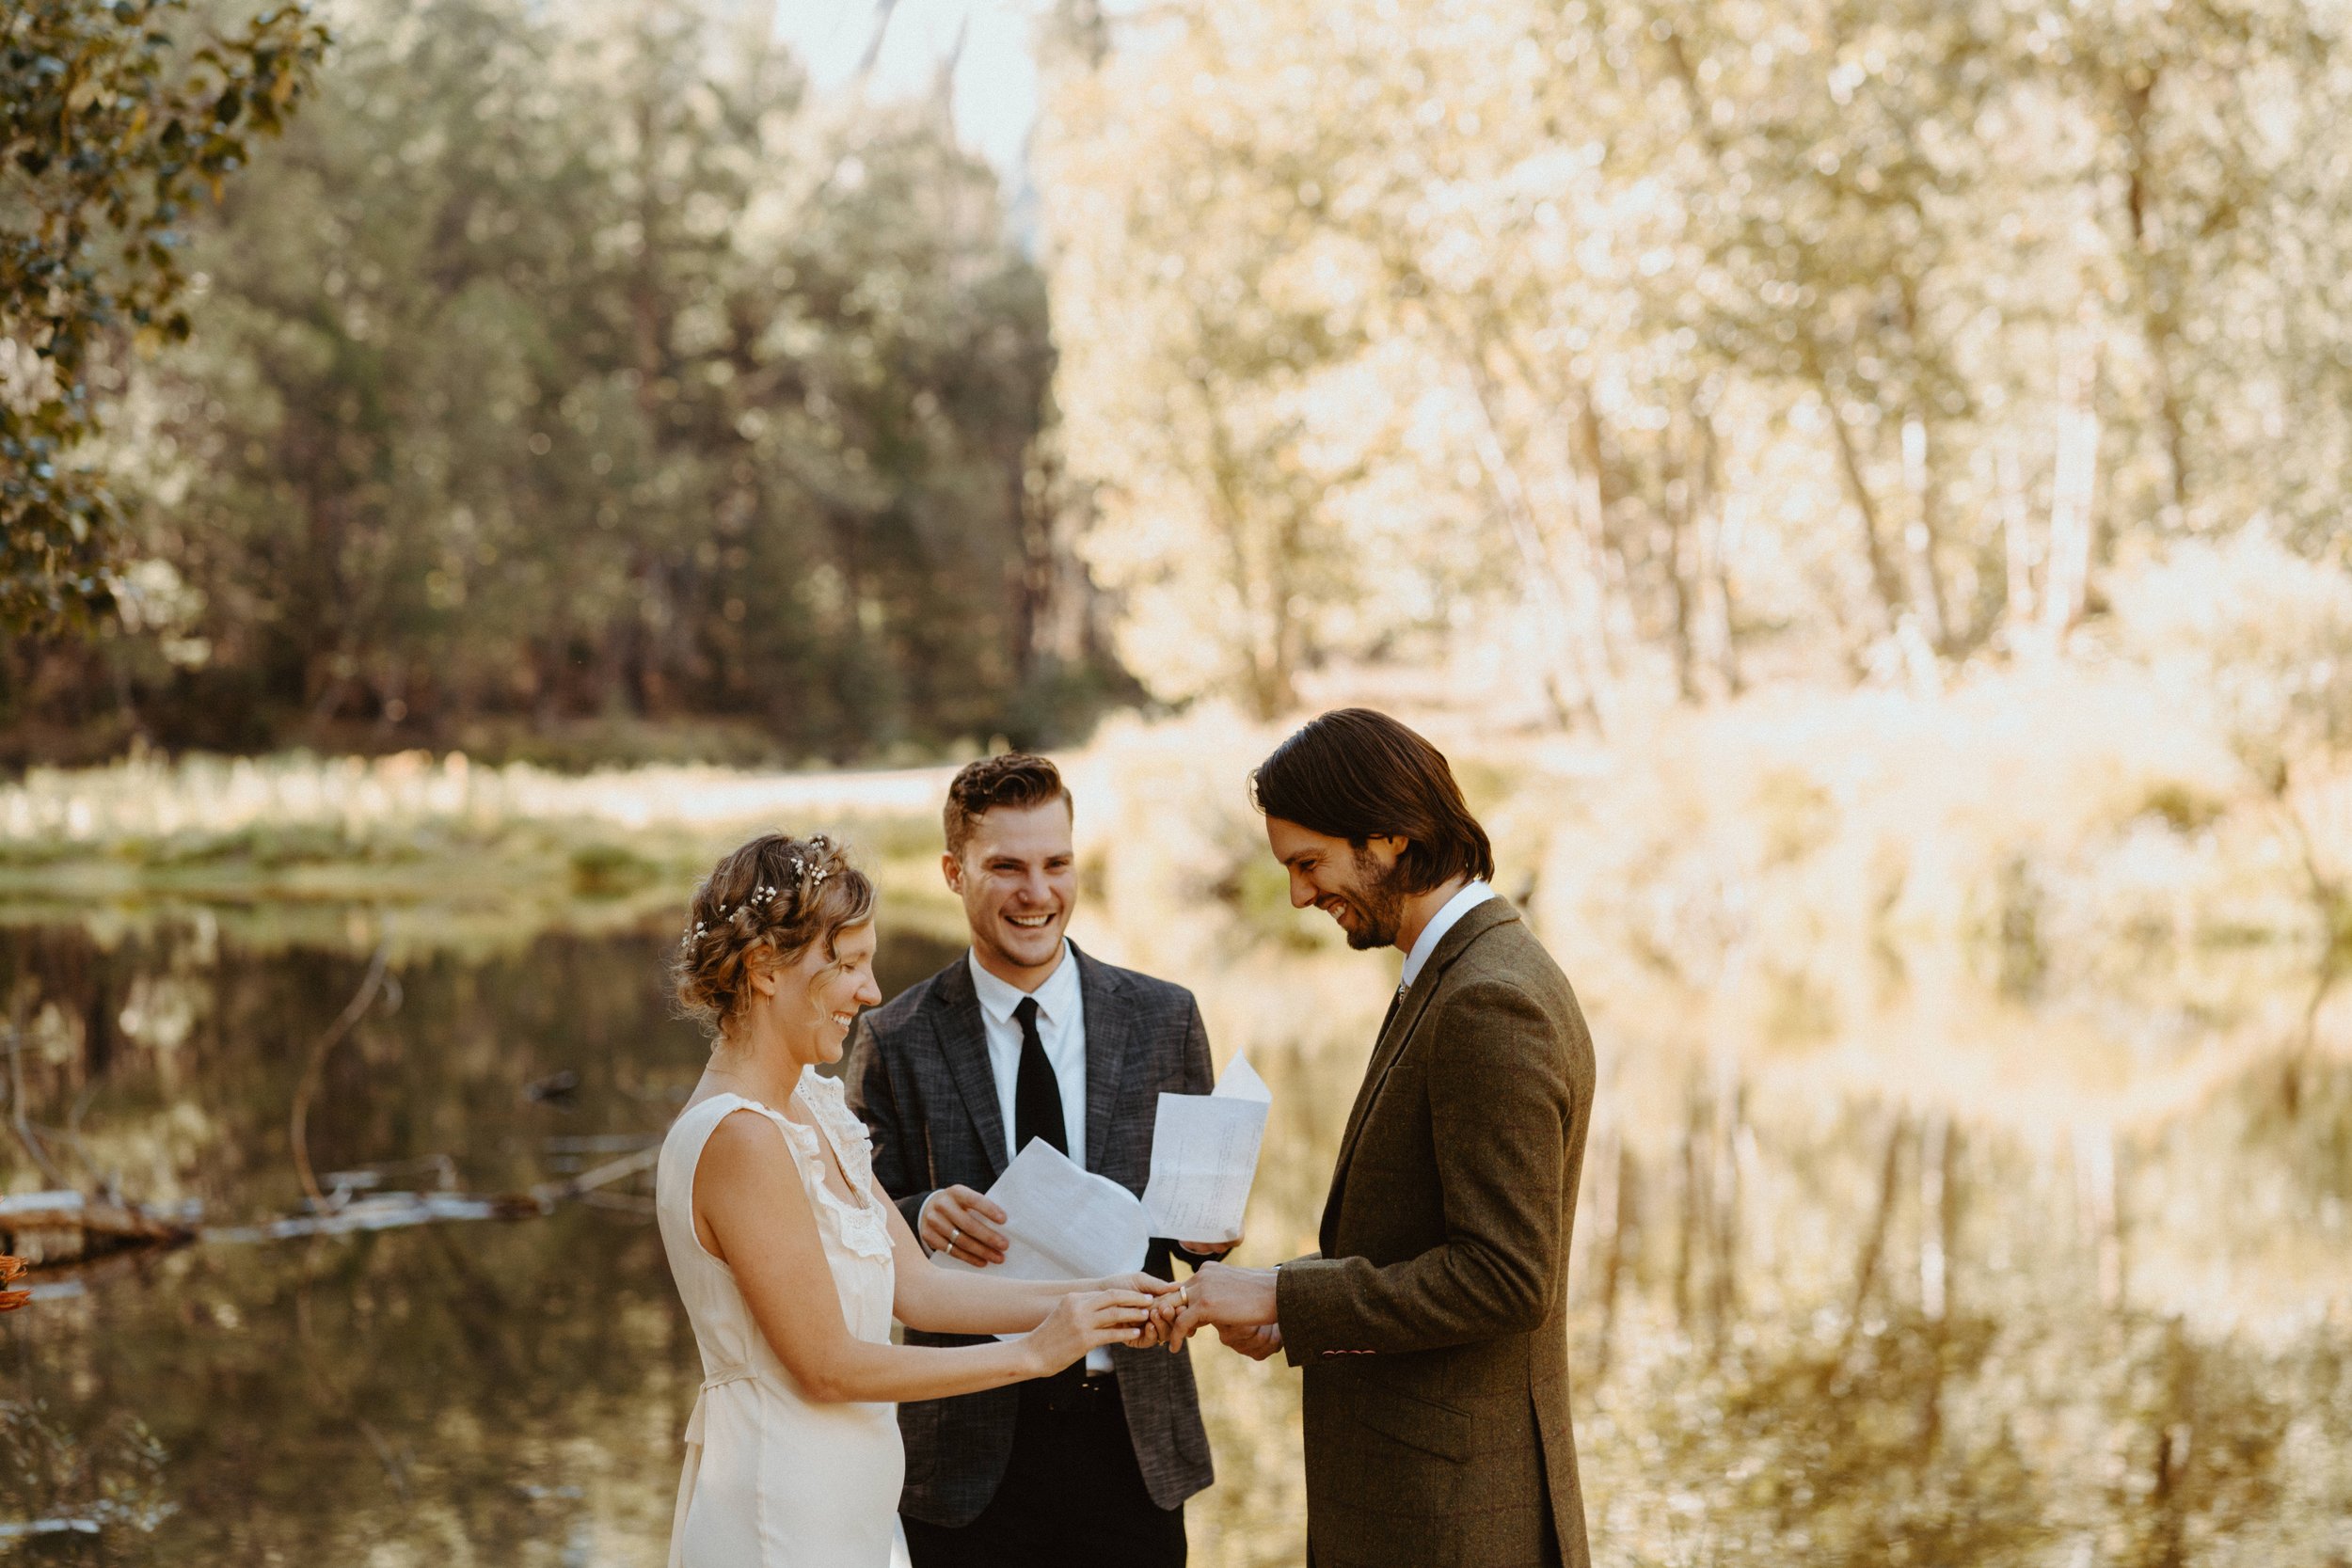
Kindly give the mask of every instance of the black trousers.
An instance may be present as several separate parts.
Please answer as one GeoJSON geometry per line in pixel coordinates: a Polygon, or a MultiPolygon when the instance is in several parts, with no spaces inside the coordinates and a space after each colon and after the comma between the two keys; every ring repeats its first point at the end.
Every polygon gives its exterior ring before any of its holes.
{"type": "Polygon", "coordinates": [[[1182,1507],[1164,1511],[1152,1501],[1140,1474],[1115,1377],[1086,1379],[1067,1375],[1025,1383],[1007,1474],[988,1507],[969,1526],[952,1529],[906,1517],[903,1521],[914,1568],[1183,1568],[1188,1553],[1182,1507]]]}

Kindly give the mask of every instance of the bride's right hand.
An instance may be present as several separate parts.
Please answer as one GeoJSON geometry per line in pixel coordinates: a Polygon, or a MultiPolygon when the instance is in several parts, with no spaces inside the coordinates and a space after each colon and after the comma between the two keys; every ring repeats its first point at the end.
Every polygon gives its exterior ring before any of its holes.
{"type": "Polygon", "coordinates": [[[1066,1293],[1025,1341],[1039,1369],[1035,1375],[1044,1376],[1059,1371],[1097,1346],[1135,1343],[1139,1329],[1150,1321],[1151,1296],[1133,1290],[1106,1290],[1066,1293]]]}

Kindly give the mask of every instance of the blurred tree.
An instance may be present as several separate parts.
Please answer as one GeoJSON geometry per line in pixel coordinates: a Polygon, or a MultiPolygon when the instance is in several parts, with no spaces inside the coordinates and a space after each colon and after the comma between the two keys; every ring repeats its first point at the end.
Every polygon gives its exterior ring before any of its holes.
{"type": "Polygon", "coordinates": [[[1310,618],[1361,593],[1365,578],[1333,556],[1332,498],[1351,481],[1359,436],[1315,425],[1311,405],[1321,371],[1357,352],[1359,328],[1297,286],[1312,252],[1316,223],[1292,192],[1294,151],[1260,147],[1246,104],[1213,92],[1170,105],[1171,119],[1111,125],[1114,135],[1065,151],[1045,187],[1068,178],[1084,189],[1098,249],[1062,258],[1101,285],[1066,287],[1060,336],[1081,366],[1067,404],[1073,434],[1082,443],[1120,443],[1126,466],[1110,479],[1095,555],[1110,583],[1126,590],[1146,620],[1198,618],[1216,628],[1198,668],[1187,665],[1182,635],[1129,650],[1175,689],[1236,674],[1248,705],[1269,717],[1295,705],[1295,679],[1319,637],[1310,618]],[[1149,171],[1161,136],[1181,137],[1199,167],[1190,181],[1101,176],[1119,164],[1149,171]]]}
{"type": "MultiPolygon", "coordinates": [[[[1057,523],[1036,461],[1052,359],[1042,280],[1010,238],[993,174],[959,148],[938,104],[830,102],[811,93],[763,8],[679,0],[598,0],[557,13],[521,0],[414,0],[356,14],[316,106],[200,244],[202,335],[155,378],[118,467],[144,498],[142,546],[153,579],[107,670],[50,678],[101,716],[120,683],[147,732],[167,745],[416,744],[549,748],[575,722],[614,740],[614,721],[704,726],[692,746],[833,758],[999,735],[1036,741],[1068,727],[1113,677],[1094,641],[1059,634],[1053,598],[1091,593],[1051,570],[1057,523]]],[[[38,672],[19,672],[21,701],[38,697],[38,672]]]]}
{"type": "Polygon", "coordinates": [[[2312,551],[2340,527],[2352,420],[2344,291],[2352,165],[2337,136],[2352,67],[2333,13],[2301,0],[2204,0],[2033,12],[1995,0],[1809,0],[1802,5],[1508,0],[1466,10],[1427,0],[1275,0],[1245,9],[1180,3],[1128,14],[1065,6],[1044,144],[1072,463],[1111,498],[1089,548],[1129,594],[1128,655],[1169,696],[1231,684],[1264,704],[1265,621],[1234,613],[1240,588],[1201,592],[1201,562],[1263,559],[1255,515],[1216,505],[1206,448],[1171,457],[1176,408],[1215,365],[1219,408],[1279,406],[1315,439],[1262,446],[1244,471],[1257,507],[1292,495],[1318,565],[1280,594],[1290,666],[1375,657],[1408,638],[1518,659],[1564,720],[1606,725],[1622,694],[1736,692],[1754,671],[1912,669],[2057,636],[2102,604],[2101,571],[2133,541],[2235,531],[2264,513],[2312,551]],[[1246,234],[1278,260],[1237,260],[1246,234]]]}
{"type": "Polygon", "coordinates": [[[219,199],[225,180],[244,166],[252,136],[277,134],[308,87],[326,38],[300,4],[273,8],[217,37],[189,24],[185,0],[40,0],[9,7],[0,27],[0,631],[56,632],[109,607],[119,548],[117,506],[98,473],[72,466],[75,450],[99,429],[101,402],[120,380],[115,350],[126,337],[145,348],[187,337],[189,318],[178,303],[187,277],[181,258],[184,209],[199,189],[219,199]]]}

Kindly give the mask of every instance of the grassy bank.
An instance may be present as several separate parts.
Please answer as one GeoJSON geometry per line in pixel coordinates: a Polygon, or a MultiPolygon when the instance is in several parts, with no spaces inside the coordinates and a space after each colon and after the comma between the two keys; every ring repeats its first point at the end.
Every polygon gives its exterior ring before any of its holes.
{"type": "MultiPolygon", "coordinates": [[[[2186,1036],[2265,1009],[2309,1008],[2346,956],[2352,899],[2352,581],[2255,540],[2186,551],[2114,577],[2115,610],[2068,649],[1956,672],[1897,673],[1855,689],[1781,688],[1632,721],[1605,740],[1498,731],[1470,715],[1414,714],[1449,753],[1496,841],[1503,889],[1523,903],[1600,1012],[1640,1039],[1648,1018],[1704,1015],[1712,1033],[1804,1056],[1979,1022],[1989,1039],[2032,1039],[2022,1020],[2119,1010],[2186,1036]]],[[[119,920],[183,907],[331,928],[353,908],[393,911],[421,941],[668,919],[711,856],[756,827],[828,828],[853,841],[905,919],[957,928],[934,869],[946,768],[869,773],[771,773],[664,766],[573,776],[406,752],[380,759],[187,760],[34,774],[0,791],[0,915],[20,920],[102,911],[119,920]]],[[[1322,920],[1292,911],[1248,799],[1247,774],[1282,732],[1207,705],[1173,721],[1117,720],[1062,760],[1076,795],[1085,903],[1077,929],[1094,948],[1179,975],[1264,972],[1263,1000],[1229,1022],[1234,1038],[1353,1039],[1359,970],[1322,920]]]]}
{"type": "Polygon", "coordinates": [[[709,767],[663,767],[564,777],[526,765],[483,768],[457,752],[437,758],[414,752],[370,760],[302,757],[128,762],[91,771],[39,770],[0,792],[0,919],[136,921],[200,911],[257,937],[333,943],[362,911],[392,914],[412,942],[473,946],[547,929],[610,930],[670,916],[717,854],[762,827],[832,831],[854,843],[908,920],[934,923],[948,916],[932,864],[942,769],[867,774],[765,774],[709,767]]]}

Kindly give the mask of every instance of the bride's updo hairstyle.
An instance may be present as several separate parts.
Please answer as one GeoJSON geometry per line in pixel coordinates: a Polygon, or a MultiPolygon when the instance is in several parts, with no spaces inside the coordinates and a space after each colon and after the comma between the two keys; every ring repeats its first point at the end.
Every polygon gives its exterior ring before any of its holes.
{"type": "Polygon", "coordinates": [[[715,1038],[749,993],[754,964],[771,967],[790,963],[814,944],[821,944],[830,960],[839,932],[871,920],[877,899],[871,880],[849,862],[840,846],[821,833],[802,840],[772,832],[753,839],[723,857],[695,891],[672,973],[676,1006],[715,1038]]]}

